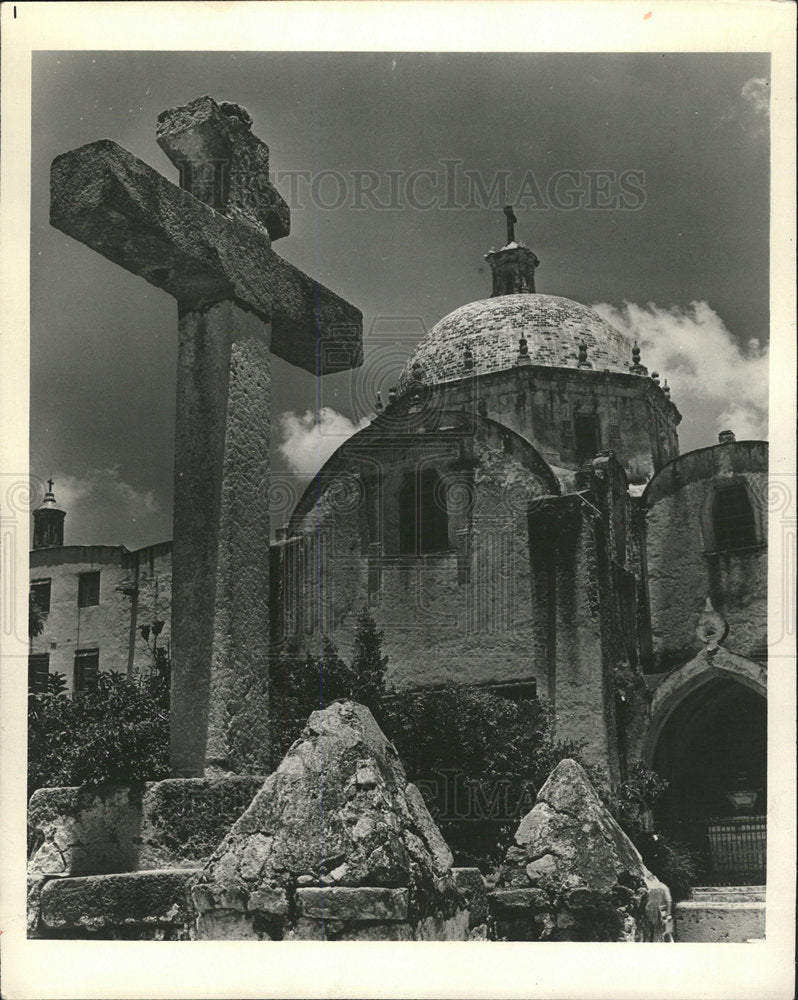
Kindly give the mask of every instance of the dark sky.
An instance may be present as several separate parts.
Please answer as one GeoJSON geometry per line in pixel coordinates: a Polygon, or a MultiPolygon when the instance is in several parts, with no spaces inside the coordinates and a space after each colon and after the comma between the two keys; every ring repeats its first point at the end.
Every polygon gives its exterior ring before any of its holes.
{"type": "Polygon", "coordinates": [[[685,418],[680,433],[682,451],[712,443],[727,416],[758,437],[763,424],[769,289],[768,56],[752,54],[659,55],[66,52],[35,53],[33,67],[31,342],[31,472],[56,479],[56,494],[68,509],[66,542],[142,545],[170,537],[176,352],[176,302],[48,225],[48,168],[54,155],[100,138],[110,137],[176,182],[176,172],[154,141],[157,114],[203,94],[244,104],[254,119],[253,131],[270,145],[273,179],[292,206],[292,235],[274,245],[280,254],[358,306],[364,313],[366,364],[360,372],[321,380],[274,360],[273,443],[275,477],[294,496],[314,462],[289,461],[279,447],[288,438],[295,455],[329,454],[331,440],[319,443],[314,413],[327,406],[321,427],[333,433],[367,416],[378,387],[385,394],[415,343],[444,314],[491,291],[483,253],[505,242],[504,193],[517,204],[518,234],[541,257],[537,290],[595,305],[644,344],[644,362],[661,364],[685,418]],[[489,193],[496,172],[508,172],[491,197],[480,197],[466,171],[489,193]],[[599,208],[590,194],[591,172],[602,189],[599,208]],[[559,171],[573,171],[560,182],[558,199],[550,188],[559,171]],[[373,184],[378,205],[357,192],[373,184]],[[458,161],[456,184],[445,183],[453,161],[458,161]]]}

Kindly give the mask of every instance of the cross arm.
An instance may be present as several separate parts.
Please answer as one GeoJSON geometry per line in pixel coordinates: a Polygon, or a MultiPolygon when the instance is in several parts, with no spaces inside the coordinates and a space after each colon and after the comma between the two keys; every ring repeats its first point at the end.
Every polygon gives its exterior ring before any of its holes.
{"type": "Polygon", "coordinates": [[[218,104],[208,96],[195,99],[187,105],[162,112],[158,117],[157,142],[181,174],[181,187],[227,216],[241,218],[266,230],[273,241],[290,234],[290,209],[269,179],[269,147],[251,132],[252,120],[245,108],[229,102],[218,104]]]}
{"type": "Polygon", "coordinates": [[[182,309],[201,308],[225,299],[235,300],[272,323],[272,351],[291,363],[317,374],[348,370],[362,363],[362,315],[359,310],[279,257],[272,249],[266,232],[234,218],[224,217],[111,140],[101,140],[56,157],[51,167],[50,224],[177,298],[182,309]]]}

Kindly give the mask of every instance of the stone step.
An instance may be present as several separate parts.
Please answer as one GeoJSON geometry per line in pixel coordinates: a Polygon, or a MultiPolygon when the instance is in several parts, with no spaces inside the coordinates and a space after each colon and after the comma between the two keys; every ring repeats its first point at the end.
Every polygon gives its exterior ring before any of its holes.
{"type": "Polygon", "coordinates": [[[711,902],[765,902],[766,886],[742,885],[740,886],[701,886],[693,888],[690,902],[700,901],[711,902]]]}
{"type": "Polygon", "coordinates": [[[676,941],[709,943],[726,942],[747,942],[753,939],[763,939],[765,935],[766,909],[764,900],[742,901],[728,898],[719,900],[694,898],[677,904],[674,909],[675,935],[676,941]]]}

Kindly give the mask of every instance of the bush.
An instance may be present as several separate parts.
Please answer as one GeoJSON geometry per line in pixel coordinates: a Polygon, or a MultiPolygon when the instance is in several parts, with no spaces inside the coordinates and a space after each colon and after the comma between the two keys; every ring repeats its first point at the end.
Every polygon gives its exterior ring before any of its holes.
{"type": "Polygon", "coordinates": [[[44,630],[46,622],[47,616],[39,607],[35,599],[32,590],[29,594],[28,634],[30,638],[39,637],[44,630]]]}
{"type": "Polygon", "coordinates": [[[669,887],[674,903],[689,897],[698,874],[700,862],[698,853],[688,845],[674,840],[662,833],[646,832],[633,838],[647,868],[669,887]]]}
{"type": "Polygon", "coordinates": [[[554,740],[550,716],[535,699],[510,700],[474,686],[452,684],[442,689],[400,693],[385,703],[379,720],[396,747],[410,779],[418,785],[432,814],[454,854],[456,865],[475,865],[485,872],[492,870],[503,855],[522,816],[533,806],[538,791],[558,762],[568,756],[579,761],[596,781],[603,775],[581,759],[583,744],[554,740]]]}
{"type": "Polygon", "coordinates": [[[637,762],[633,767],[629,776],[614,795],[608,796],[607,803],[621,826],[638,849],[646,866],[655,875],[669,887],[674,901],[687,898],[696,879],[700,864],[699,856],[689,845],[673,840],[665,833],[655,831],[653,819],[654,806],[668,787],[668,781],[647,767],[641,762],[637,762]]]}
{"type": "Polygon", "coordinates": [[[73,697],[66,695],[61,675],[51,675],[47,694],[29,694],[28,713],[28,794],[40,787],[101,784],[107,782],[127,784],[168,777],[169,719],[169,686],[168,661],[160,657],[150,676],[135,685],[118,673],[100,673],[93,689],[73,697]]]}

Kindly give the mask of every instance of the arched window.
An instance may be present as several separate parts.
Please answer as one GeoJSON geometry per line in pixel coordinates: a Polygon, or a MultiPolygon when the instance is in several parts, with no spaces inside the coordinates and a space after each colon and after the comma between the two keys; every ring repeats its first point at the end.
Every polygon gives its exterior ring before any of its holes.
{"type": "Polygon", "coordinates": [[[574,447],[577,463],[581,464],[596,457],[601,449],[598,418],[596,414],[588,413],[575,413],[574,418],[574,447]]]}
{"type": "Polygon", "coordinates": [[[426,469],[405,473],[399,497],[399,554],[413,555],[445,551],[449,548],[448,531],[448,514],[445,508],[445,494],[440,485],[440,478],[434,469],[426,469]]]}
{"type": "Polygon", "coordinates": [[[746,487],[742,482],[732,482],[717,489],[712,502],[712,516],[714,540],[714,549],[719,550],[736,549],[757,545],[754,515],[746,487]]]}

